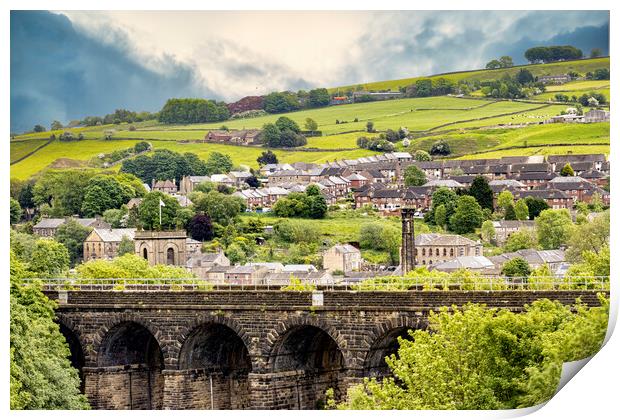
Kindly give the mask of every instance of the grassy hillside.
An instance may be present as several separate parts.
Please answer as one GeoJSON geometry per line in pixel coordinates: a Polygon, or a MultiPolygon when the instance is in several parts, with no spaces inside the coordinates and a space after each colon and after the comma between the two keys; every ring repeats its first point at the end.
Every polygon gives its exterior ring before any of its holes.
{"type": "Polygon", "coordinates": [[[561,85],[548,86],[545,93],[534,96],[533,99],[538,100],[553,100],[556,94],[562,94],[571,97],[574,95],[578,97],[586,93],[593,92],[603,94],[609,102],[610,96],[610,80],[594,80],[592,81],[579,81],[571,82],[561,85]]]}
{"type": "Polygon", "coordinates": [[[352,85],[336,87],[328,90],[332,92],[345,91],[349,89],[354,89],[358,86],[362,86],[363,90],[389,90],[396,91],[400,88],[414,83],[420,79],[427,78],[434,79],[442,77],[457,82],[461,80],[480,80],[497,79],[506,74],[513,75],[517,73],[520,68],[527,68],[534,76],[556,74],[563,74],[571,71],[575,71],[582,74],[596,69],[605,67],[609,68],[609,57],[569,61],[553,63],[518,66],[505,69],[483,70],[485,69],[440,74],[429,76],[421,76],[409,78],[376,82],[363,83],[352,85]]]}
{"type": "MultiPolygon", "coordinates": [[[[129,124],[74,128],[69,130],[76,136],[81,133],[85,140],[65,143],[54,141],[47,145],[50,134],[60,135],[64,130],[15,136],[11,143],[11,162],[24,159],[11,165],[11,177],[26,178],[48,167],[77,167],[88,166],[90,160],[100,154],[131,147],[140,140],[147,140],[157,149],[165,148],[180,152],[193,152],[205,159],[213,150],[229,154],[236,165],[256,166],[256,159],[264,148],[216,144],[192,143],[192,140],[203,139],[208,130],[217,129],[224,125],[231,129],[258,128],[283,116],[289,117],[303,127],[306,118],[315,119],[324,137],[309,138],[306,146],[293,150],[275,151],[281,162],[303,161],[316,163],[371,155],[377,152],[357,148],[356,139],[365,133],[367,121],[372,121],[377,131],[406,127],[418,137],[411,149],[428,149],[433,142],[441,138],[448,140],[455,154],[463,155],[483,152],[497,155],[574,152],[609,153],[609,124],[573,125],[534,125],[516,129],[498,129],[497,125],[521,125],[525,123],[538,123],[565,110],[568,105],[444,97],[414,98],[336,106],[261,117],[234,120],[218,123],[169,126],[150,121],[133,124],[136,130],[129,130],[129,124]],[[113,140],[104,140],[104,134],[113,129],[113,140]]],[[[534,74],[559,73],[574,70],[582,73],[610,65],[607,58],[541,65],[527,66],[534,74]]],[[[609,91],[609,81],[584,81],[549,87],[548,96],[558,92],[609,91]]],[[[502,72],[517,72],[518,68],[488,71],[483,70],[450,74],[452,78],[480,78],[501,77],[502,72]]],[[[375,83],[370,89],[385,89],[380,83],[398,85],[401,81],[375,83]]],[[[406,79],[408,84],[416,79],[406,79]]]]}
{"type": "Polygon", "coordinates": [[[606,150],[602,153],[609,153],[610,135],[610,123],[598,123],[596,124],[555,124],[535,125],[519,128],[465,130],[457,130],[439,135],[427,136],[414,140],[408,150],[413,151],[418,149],[429,150],[432,144],[439,140],[444,140],[449,143],[453,154],[459,155],[502,150],[507,155],[521,155],[528,151],[523,148],[542,147],[560,147],[557,145],[595,147],[599,150],[606,150]]]}

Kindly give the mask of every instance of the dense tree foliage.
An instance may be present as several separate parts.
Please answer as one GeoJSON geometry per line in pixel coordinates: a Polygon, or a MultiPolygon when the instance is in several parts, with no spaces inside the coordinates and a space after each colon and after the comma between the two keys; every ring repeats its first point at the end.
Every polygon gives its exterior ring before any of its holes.
{"type": "MultiPolygon", "coordinates": [[[[319,88],[308,91],[308,98],[306,103],[307,107],[312,108],[323,107],[329,105],[330,99],[330,95],[327,89],[323,88],[319,88]]],[[[310,130],[315,131],[316,130],[310,130]]]]}
{"type": "Polygon", "coordinates": [[[530,220],[534,220],[543,211],[550,208],[545,200],[540,198],[532,197],[526,197],[525,202],[528,208],[529,218],[530,220]]]}
{"type": "Polygon", "coordinates": [[[564,177],[569,176],[574,176],[574,171],[571,166],[570,163],[566,163],[561,170],[560,175],[564,177]]]}
{"type": "Polygon", "coordinates": [[[233,164],[232,160],[229,155],[228,155],[215,151],[210,153],[205,164],[206,173],[207,175],[220,174],[224,174],[229,172],[233,169],[233,164]]]}
{"type": "Polygon", "coordinates": [[[278,163],[278,159],[275,153],[274,153],[270,150],[266,150],[268,151],[263,151],[261,154],[257,159],[258,165],[263,166],[269,164],[276,164],[278,163]]]}
{"type": "Polygon", "coordinates": [[[310,185],[304,193],[291,193],[285,197],[280,198],[273,206],[273,214],[280,217],[297,217],[319,219],[325,217],[327,210],[327,205],[324,198],[316,186],[310,185]]]}
{"type": "Polygon", "coordinates": [[[180,267],[167,265],[155,265],[151,266],[147,260],[133,253],[127,253],[112,260],[92,260],[77,266],[78,279],[122,279],[126,278],[143,279],[151,279],[162,278],[166,279],[185,278],[193,277],[193,274],[187,271],[184,267],[180,267]]]}
{"type": "Polygon", "coordinates": [[[516,313],[503,309],[489,309],[483,305],[469,304],[462,307],[442,308],[440,312],[429,315],[429,329],[410,331],[411,339],[400,339],[398,353],[389,357],[387,363],[394,376],[379,382],[373,378],[349,389],[346,401],[338,407],[345,409],[502,409],[532,406],[548,400],[557,388],[563,362],[581,359],[593,355],[601,346],[606,332],[610,301],[601,298],[603,306],[590,308],[578,305],[573,313],[570,307],[546,300],[540,300],[526,306],[524,313],[516,313]]]}
{"type": "Polygon", "coordinates": [[[369,138],[362,136],[357,139],[357,143],[358,147],[381,152],[391,152],[395,150],[394,144],[387,140],[379,137],[369,138]]]}
{"type": "Polygon", "coordinates": [[[488,209],[493,210],[493,199],[494,195],[489,185],[488,180],[482,176],[478,176],[474,178],[467,194],[475,198],[478,203],[484,209],[488,209]]]}
{"type": "Polygon", "coordinates": [[[245,210],[245,201],[239,197],[232,196],[215,191],[211,191],[207,193],[196,193],[191,196],[194,206],[195,212],[201,212],[209,216],[213,222],[223,225],[231,223],[235,217],[245,210]]]}
{"type": "Polygon", "coordinates": [[[27,262],[27,267],[28,271],[39,277],[51,277],[63,275],[69,269],[70,259],[69,253],[67,249],[63,244],[51,239],[39,239],[35,242],[31,251],[30,258],[27,262]]]}
{"type": "Polygon", "coordinates": [[[14,224],[18,223],[21,219],[22,213],[22,209],[18,201],[11,197],[10,200],[10,224],[14,224]]]}
{"type": "Polygon", "coordinates": [[[190,175],[209,175],[206,164],[193,153],[186,153],[182,154],[165,149],[161,149],[155,151],[151,156],[147,155],[141,155],[134,158],[123,161],[121,168],[121,172],[132,174],[139,178],[145,183],[150,185],[153,179],[158,180],[180,180],[183,176],[190,175]]]}
{"type": "Polygon", "coordinates": [[[211,219],[208,215],[204,214],[198,214],[191,218],[188,224],[187,229],[190,236],[194,239],[200,241],[208,241],[213,239],[214,234],[211,219]]]}
{"type": "Polygon", "coordinates": [[[431,147],[429,151],[429,154],[435,156],[437,155],[442,156],[446,156],[450,154],[451,150],[450,146],[447,141],[443,140],[439,140],[435,142],[434,142],[431,147]]]}
{"type": "Polygon", "coordinates": [[[282,113],[294,111],[300,109],[301,106],[299,100],[296,95],[290,92],[272,92],[264,97],[263,108],[266,112],[271,113],[282,113]]]}
{"type": "Polygon", "coordinates": [[[605,247],[609,247],[610,241],[610,211],[608,210],[593,218],[591,222],[587,222],[575,226],[568,239],[567,243],[568,247],[566,251],[566,256],[568,262],[575,263],[579,263],[584,261],[584,256],[586,252],[591,252],[598,255],[605,247]]]}
{"type": "Polygon", "coordinates": [[[567,209],[560,209],[558,210],[548,209],[541,212],[536,219],[536,223],[539,243],[543,249],[556,249],[562,245],[566,244],[573,230],[573,224],[570,214],[567,209]]]}
{"type": "Polygon", "coordinates": [[[538,244],[538,241],[536,233],[533,229],[523,229],[518,231],[511,234],[508,238],[504,246],[504,250],[507,252],[514,252],[523,249],[528,249],[537,248],[538,244]]]}
{"type": "Polygon", "coordinates": [[[96,215],[102,215],[104,211],[111,209],[115,209],[126,203],[136,195],[134,189],[129,186],[118,181],[115,177],[107,175],[97,175],[90,179],[84,192],[84,197],[82,205],[81,214],[87,217],[93,217],[96,215]]]}
{"type": "Polygon", "coordinates": [[[128,254],[134,254],[135,252],[135,246],[134,241],[127,236],[128,235],[123,235],[120,242],[117,250],[117,254],[119,257],[128,254]]]}
{"type": "Polygon", "coordinates": [[[508,261],[503,265],[502,270],[502,274],[508,277],[520,277],[524,278],[529,276],[531,272],[529,265],[526,260],[520,257],[516,257],[508,261]]]}
{"type": "Polygon", "coordinates": [[[290,219],[283,219],[274,224],[274,231],[279,240],[290,243],[310,243],[317,242],[320,236],[320,233],[317,227],[310,221],[290,219]]]}
{"type": "Polygon", "coordinates": [[[579,49],[573,46],[567,46],[545,46],[533,47],[526,50],[524,54],[525,58],[531,63],[544,63],[558,61],[573,60],[583,58],[583,52],[579,49]]]}
{"type": "Polygon", "coordinates": [[[445,187],[441,187],[433,192],[430,211],[425,214],[425,221],[432,224],[436,224],[435,213],[437,208],[443,205],[445,209],[445,218],[446,223],[454,213],[458,196],[453,190],[445,187]]]}
{"type": "Polygon", "coordinates": [[[159,113],[159,121],[168,124],[187,124],[211,122],[222,121],[227,120],[230,116],[228,108],[224,102],[217,102],[212,100],[183,98],[184,99],[169,99],[159,113]]]}
{"type": "Polygon", "coordinates": [[[419,169],[416,165],[411,165],[407,167],[404,173],[405,185],[408,186],[420,186],[426,184],[427,180],[425,172],[419,169]]]}
{"type": "Polygon", "coordinates": [[[398,264],[399,260],[399,253],[401,242],[401,231],[395,227],[375,222],[373,223],[367,223],[363,225],[360,230],[360,247],[363,249],[368,249],[388,252],[391,264],[398,264]]]}
{"type": "Polygon", "coordinates": [[[143,199],[138,208],[139,221],[142,228],[149,230],[167,230],[174,229],[178,223],[176,217],[180,207],[179,202],[173,197],[158,191],[154,191],[147,194],[143,199]],[[164,203],[164,206],[160,206],[160,201],[164,203]],[[161,224],[160,221],[160,207],[161,209],[161,224]]]}
{"type": "Polygon", "coordinates": [[[26,276],[25,266],[11,251],[10,265],[10,406],[12,410],[34,409],[38,410],[59,409],[89,409],[86,397],[80,393],[80,379],[77,370],[71,366],[69,359],[70,353],[68,346],[56,323],[54,311],[56,304],[45,296],[37,285],[21,286],[21,279],[26,276]]]}
{"type": "Polygon", "coordinates": [[[459,198],[454,213],[449,219],[450,230],[460,234],[474,232],[476,228],[480,228],[484,219],[484,215],[481,207],[474,197],[468,195],[464,195],[459,198]]]}
{"type": "Polygon", "coordinates": [[[82,260],[83,256],[83,243],[93,229],[82,225],[72,218],[70,220],[58,227],[55,236],[55,240],[66,247],[69,254],[71,266],[82,260]]]}

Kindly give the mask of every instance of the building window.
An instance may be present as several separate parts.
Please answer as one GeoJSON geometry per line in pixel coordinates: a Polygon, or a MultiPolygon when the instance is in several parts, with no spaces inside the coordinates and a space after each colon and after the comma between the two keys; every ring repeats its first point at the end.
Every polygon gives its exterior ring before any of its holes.
{"type": "Polygon", "coordinates": [[[453,257],[454,255],[454,250],[452,247],[450,250],[450,256],[453,257]]]}
{"type": "Polygon", "coordinates": [[[422,256],[425,256],[426,254],[426,249],[424,248],[422,248],[422,256]]]}
{"type": "Polygon", "coordinates": [[[170,265],[175,265],[175,253],[173,248],[171,247],[167,249],[167,264],[170,265]]]}
{"type": "Polygon", "coordinates": [[[143,258],[148,260],[148,251],[146,247],[144,248],[143,249],[143,258]]]}
{"type": "Polygon", "coordinates": [[[444,257],[447,256],[447,249],[444,248],[443,251],[443,255],[444,257]]]}
{"type": "Polygon", "coordinates": [[[440,251],[439,248],[436,248],[435,252],[435,256],[439,256],[440,255],[440,251]]]}

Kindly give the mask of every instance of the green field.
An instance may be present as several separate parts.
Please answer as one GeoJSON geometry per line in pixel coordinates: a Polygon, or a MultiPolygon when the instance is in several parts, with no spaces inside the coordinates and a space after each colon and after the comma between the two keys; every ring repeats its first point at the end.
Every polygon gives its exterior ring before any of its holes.
{"type": "Polygon", "coordinates": [[[47,142],[47,140],[39,140],[34,139],[30,140],[15,141],[11,142],[10,153],[10,161],[13,162],[17,160],[22,158],[35,150],[47,142]]]}
{"type": "Polygon", "coordinates": [[[506,74],[513,76],[523,67],[527,68],[534,76],[557,74],[563,74],[571,71],[575,71],[581,74],[593,71],[599,68],[609,68],[610,64],[609,57],[604,58],[588,59],[553,63],[522,66],[517,66],[505,69],[487,70],[478,70],[440,74],[427,77],[425,76],[385,81],[365,83],[338,87],[330,89],[330,92],[343,92],[349,89],[354,89],[359,85],[365,90],[371,91],[388,90],[397,91],[402,87],[415,83],[417,80],[427,78],[434,79],[442,77],[455,82],[462,80],[480,80],[499,79],[506,74]]]}
{"type": "Polygon", "coordinates": [[[606,145],[593,145],[587,146],[578,145],[574,146],[559,146],[537,147],[532,147],[515,149],[499,150],[461,156],[459,159],[487,159],[499,158],[509,156],[555,155],[574,154],[604,154],[609,155],[610,151],[610,146],[606,145]]]}
{"type": "MultiPolygon", "coordinates": [[[[131,124],[137,129],[130,131],[130,124],[84,127],[69,129],[77,136],[80,132],[86,140],[63,143],[55,141],[18,163],[11,165],[11,177],[26,178],[48,167],[73,167],[88,166],[88,162],[99,154],[130,147],[140,140],[147,140],[157,149],[165,148],[180,152],[192,152],[205,159],[214,150],[228,154],[236,165],[257,166],[256,159],[264,149],[260,148],[208,143],[191,143],[192,140],[203,139],[208,130],[217,129],[224,125],[231,129],[260,128],[282,116],[287,116],[303,127],[306,118],[315,119],[324,137],[310,137],[306,146],[293,150],[276,150],[280,162],[305,162],[322,163],[339,159],[349,159],[376,154],[372,151],[357,148],[356,139],[363,135],[377,135],[365,133],[367,121],[372,121],[377,132],[404,127],[422,137],[414,141],[413,149],[426,149],[439,138],[445,138],[451,145],[455,154],[470,154],[478,152],[501,154],[530,154],[553,149],[552,153],[560,153],[553,144],[570,144],[563,148],[595,153],[602,150],[607,153],[609,149],[609,124],[575,125],[541,125],[537,124],[566,109],[567,105],[559,105],[510,101],[498,101],[443,96],[439,97],[412,98],[335,106],[253,118],[232,120],[218,123],[168,126],[152,121],[131,124]],[[518,129],[488,130],[499,125],[520,125],[525,123],[533,125],[518,129]],[[105,133],[113,130],[113,140],[104,140],[105,133]],[[428,137],[431,132],[439,133],[428,137]]],[[[608,57],[598,59],[528,66],[535,75],[562,73],[572,70],[582,73],[610,65],[608,57]]],[[[31,133],[15,136],[11,142],[11,162],[25,156],[47,141],[52,133],[48,131],[43,133],[31,133]]],[[[571,91],[609,90],[609,81],[581,81],[559,86],[549,86],[551,96],[565,88],[571,91]]],[[[454,73],[449,78],[472,78],[487,79],[518,71],[517,67],[508,69],[454,73]]],[[[384,89],[386,85],[397,86],[403,81],[373,83],[368,89],[384,89]]],[[[53,133],[58,137],[62,130],[53,133]]],[[[416,79],[406,79],[410,83],[416,79]]]]}
{"type": "Polygon", "coordinates": [[[529,148],[536,147],[547,147],[559,144],[566,145],[577,145],[597,148],[601,146],[606,149],[608,154],[610,139],[610,123],[597,123],[595,124],[554,124],[536,125],[520,128],[488,129],[472,130],[456,130],[445,134],[423,137],[412,141],[409,150],[429,150],[432,144],[439,140],[446,140],[450,145],[453,154],[459,155],[491,150],[514,148],[507,154],[519,155],[523,153],[525,147],[529,148]]]}
{"type": "Polygon", "coordinates": [[[549,100],[554,100],[556,94],[562,94],[569,97],[575,96],[579,97],[585,93],[593,92],[602,94],[607,98],[608,104],[610,101],[610,80],[590,80],[588,81],[579,81],[571,82],[561,85],[551,85],[546,87],[546,92],[535,96],[531,99],[548,101],[549,100]]]}
{"type": "MultiPolygon", "coordinates": [[[[11,166],[11,176],[20,179],[26,179],[49,166],[60,167],[83,166],[87,161],[101,153],[108,153],[118,149],[132,147],[138,140],[82,140],[84,141],[65,143],[55,141],[41,151],[22,161],[11,166]]],[[[257,167],[256,159],[264,149],[257,147],[249,147],[202,143],[185,143],[158,140],[150,142],[155,149],[168,149],[182,153],[189,152],[195,153],[205,160],[211,152],[216,151],[230,155],[235,164],[257,167]]],[[[352,159],[377,154],[373,151],[362,149],[344,151],[313,151],[307,150],[275,151],[280,161],[292,163],[301,161],[305,162],[322,163],[339,159],[352,159]]],[[[12,147],[19,142],[11,142],[12,147]]]]}

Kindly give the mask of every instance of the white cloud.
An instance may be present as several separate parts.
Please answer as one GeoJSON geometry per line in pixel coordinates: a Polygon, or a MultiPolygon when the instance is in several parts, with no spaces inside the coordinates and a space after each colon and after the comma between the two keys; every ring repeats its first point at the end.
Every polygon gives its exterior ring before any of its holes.
{"type": "Polygon", "coordinates": [[[457,12],[452,11],[324,12],[225,12],[205,11],[183,12],[110,12],[72,12],[63,12],[82,30],[109,43],[128,43],[122,46],[131,51],[137,61],[156,71],[165,72],[163,57],[170,57],[195,69],[206,88],[229,100],[252,94],[260,94],[276,89],[294,89],[304,86],[330,86],[391,78],[401,78],[438,72],[480,67],[490,58],[488,49],[498,42],[508,44],[525,38],[545,40],[578,27],[605,23],[609,18],[602,12],[528,12],[477,11],[457,12]]]}

